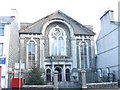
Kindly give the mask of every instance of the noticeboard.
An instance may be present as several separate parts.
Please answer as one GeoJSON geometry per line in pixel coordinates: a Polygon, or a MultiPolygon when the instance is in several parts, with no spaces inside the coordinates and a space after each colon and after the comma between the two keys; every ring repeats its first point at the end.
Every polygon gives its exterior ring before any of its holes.
{"type": "Polygon", "coordinates": [[[0,58],[0,64],[6,64],[6,58],[0,58]]]}

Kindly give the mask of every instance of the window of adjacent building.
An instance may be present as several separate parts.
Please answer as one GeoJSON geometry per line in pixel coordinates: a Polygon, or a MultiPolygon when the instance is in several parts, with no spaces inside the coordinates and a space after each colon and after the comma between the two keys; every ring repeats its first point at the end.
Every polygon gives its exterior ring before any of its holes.
{"type": "Polygon", "coordinates": [[[99,69],[97,70],[98,74],[98,78],[101,78],[102,76],[102,69],[99,69]]]}
{"type": "Polygon", "coordinates": [[[0,43],[0,56],[3,56],[3,43],[0,43]]]}
{"type": "Polygon", "coordinates": [[[46,71],[46,80],[47,82],[51,82],[51,71],[52,70],[48,69],[46,71]]]}
{"type": "Polygon", "coordinates": [[[34,41],[30,41],[28,45],[28,68],[30,68],[34,67],[36,63],[35,62],[35,42],[34,41]]]}
{"type": "Polygon", "coordinates": [[[49,54],[50,52],[50,56],[66,56],[66,33],[65,32],[61,27],[57,26],[53,28],[52,28],[49,35],[50,51],[49,54]]]}
{"type": "Polygon", "coordinates": [[[102,75],[104,76],[108,76],[109,70],[109,68],[106,68],[102,70],[102,75]]]}
{"type": "Polygon", "coordinates": [[[4,34],[4,24],[0,24],[0,36],[3,36],[4,34]]]}

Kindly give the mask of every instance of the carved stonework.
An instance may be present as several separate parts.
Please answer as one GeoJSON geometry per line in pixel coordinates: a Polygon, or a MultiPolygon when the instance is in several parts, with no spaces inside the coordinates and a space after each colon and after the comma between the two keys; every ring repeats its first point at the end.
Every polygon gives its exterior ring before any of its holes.
{"type": "Polygon", "coordinates": [[[61,28],[57,25],[54,29],[53,34],[53,35],[57,37],[62,36],[61,28]]]}

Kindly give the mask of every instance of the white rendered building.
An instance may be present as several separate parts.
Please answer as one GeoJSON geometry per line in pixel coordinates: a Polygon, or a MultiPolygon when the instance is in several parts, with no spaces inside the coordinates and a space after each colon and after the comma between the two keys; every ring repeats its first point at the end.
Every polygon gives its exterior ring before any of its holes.
{"type": "Polygon", "coordinates": [[[97,66],[98,74],[99,74],[98,76],[99,80],[104,76],[105,76],[109,77],[109,73],[112,73],[114,76],[114,80],[112,81],[117,81],[118,79],[118,65],[119,67],[118,60],[119,60],[118,57],[119,56],[118,51],[118,30],[119,32],[118,27],[118,22],[115,22],[114,20],[113,11],[111,10],[109,10],[100,18],[101,22],[101,30],[96,42],[97,46],[97,66]]]}
{"type": "MultiPolygon", "coordinates": [[[[13,15],[9,16],[1,16],[0,19],[0,85],[2,88],[6,88],[12,85],[8,83],[12,82],[11,81],[12,76],[13,78],[13,74],[12,72],[14,68],[14,65],[15,61],[18,61],[18,57],[19,53],[18,54],[19,48],[19,42],[18,44],[19,39],[18,36],[19,38],[18,29],[19,28],[18,25],[19,27],[16,17],[13,15]]],[[[14,12],[15,12],[15,10],[11,10],[14,12]]]]}

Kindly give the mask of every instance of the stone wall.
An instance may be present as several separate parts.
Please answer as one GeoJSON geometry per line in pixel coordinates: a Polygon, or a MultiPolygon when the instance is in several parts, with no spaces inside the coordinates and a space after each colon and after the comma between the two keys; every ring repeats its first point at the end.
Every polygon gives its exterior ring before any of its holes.
{"type": "Polygon", "coordinates": [[[53,88],[53,85],[23,85],[23,88],[53,88]]]}
{"type": "Polygon", "coordinates": [[[58,82],[58,87],[61,88],[81,88],[81,84],[80,83],[76,81],[77,82],[58,82]]]}
{"type": "Polygon", "coordinates": [[[118,83],[116,82],[106,82],[104,83],[91,83],[87,84],[88,89],[89,88],[93,88],[93,89],[95,88],[106,89],[104,88],[109,89],[107,88],[112,89],[118,88],[118,83]]]}
{"type": "MultiPolygon", "coordinates": [[[[78,87],[65,87],[67,88],[63,87],[56,88],[55,89],[53,85],[23,85],[23,86],[22,90],[82,90],[82,88],[78,87]]],[[[5,90],[7,89],[2,89],[5,90]]],[[[10,88],[9,90],[11,90],[10,88]]]]}

